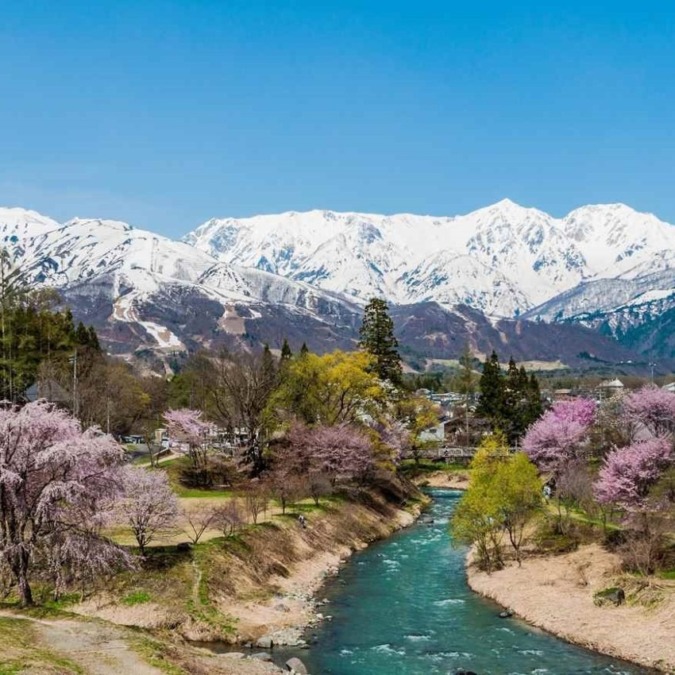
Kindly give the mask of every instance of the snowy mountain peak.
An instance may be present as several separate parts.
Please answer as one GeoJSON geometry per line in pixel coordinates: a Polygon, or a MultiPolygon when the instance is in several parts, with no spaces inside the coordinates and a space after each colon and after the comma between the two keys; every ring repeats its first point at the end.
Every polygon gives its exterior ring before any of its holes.
{"type": "Polygon", "coordinates": [[[59,227],[59,223],[41,214],[36,211],[17,207],[6,208],[0,207],[0,232],[5,236],[10,236],[15,233],[19,236],[35,236],[59,227]]]}
{"type": "Polygon", "coordinates": [[[125,222],[109,219],[85,218],[80,218],[76,217],[66,222],[64,225],[69,226],[98,227],[126,232],[136,229],[133,226],[125,222]]]}
{"type": "MultiPolygon", "coordinates": [[[[242,308],[262,304],[285,307],[304,319],[331,316],[350,322],[367,299],[378,295],[399,306],[435,302],[446,307],[464,303],[493,317],[532,316],[552,320],[591,316],[600,309],[607,317],[618,307],[625,317],[622,327],[635,316],[657,316],[675,303],[675,228],[650,214],[638,212],[623,204],[605,204],[580,207],[561,219],[506,199],[467,214],[447,217],[405,213],[389,215],[322,210],[207,220],[180,243],[116,220],[76,217],[63,225],[32,210],[0,208],[0,242],[27,271],[34,282],[54,286],[82,302],[100,292],[113,307],[113,320],[138,324],[153,335],[162,333],[158,318],[148,315],[160,297],[166,322],[175,302],[196,303],[218,321],[222,310],[228,315],[224,325],[242,327],[242,308]]],[[[166,348],[179,344],[166,337],[166,348]]],[[[201,322],[198,313],[190,321],[201,322]]]]}
{"type": "Polygon", "coordinates": [[[650,214],[639,213],[624,204],[595,205],[579,208],[560,220],[536,208],[525,207],[506,199],[461,216],[439,217],[404,214],[387,215],[319,210],[207,221],[184,240],[223,262],[261,269],[360,299],[379,294],[396,303],[469,297],[478,308],[490,313],[512,316],[586,281],[656,266],[663,269],[664,259],[655,260],[659,251],[675,251],[675,229],[650,214]],[[486,278],[500,279],[499,292],[484,289],[475,297],[466,286],[475,282],[477,268],[490,271],[486,278]],[[468,279],[452,272],[453,264],[467,270],[468,279]],[[463,255],[472,256],[474,265],[459,264],[463,255]]]}

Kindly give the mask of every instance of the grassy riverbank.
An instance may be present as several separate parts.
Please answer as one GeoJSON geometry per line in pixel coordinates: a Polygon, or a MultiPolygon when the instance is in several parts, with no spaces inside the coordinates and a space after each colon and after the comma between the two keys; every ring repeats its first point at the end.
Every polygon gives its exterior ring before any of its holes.
{"type": "MultiPolygon", "coordinates": [[[[125,665],[125,673],[250,673],[270,672],[271,665],[204,655],[182,640],[224,640],[235,644],[267,638],[278,644],[297,643],[305,626],[317,619],[314,593],[351,553],[413,522],[427,500],[406,480],[380,490],[354,491],[351,496],[322,501],[320,506],[298,505],[307,520],[307,528],[300,527],[295,509],[285,515],[275,514],[267,521],[242,528],[235,536],[214,538],[191,547],[171,545],[152,548],[142,568],[116,576],[90,592],[82,602],[76,594],[69,595],[45,616],[20,618],[8,604],[0,633],[16,637],[6,640],[8,656],[0,658],[0,674],[26,672],[99,673],[81,657],[78,645],[50,638],[59,633],[91,634],[102,644],[114,643],[119,653],[136,665],[125,665]]],[[[103,652],[94,646],[89,651],[100,658],[103,652]]],[[[115,657],[116,668],[125,661],[115,657]]]]}

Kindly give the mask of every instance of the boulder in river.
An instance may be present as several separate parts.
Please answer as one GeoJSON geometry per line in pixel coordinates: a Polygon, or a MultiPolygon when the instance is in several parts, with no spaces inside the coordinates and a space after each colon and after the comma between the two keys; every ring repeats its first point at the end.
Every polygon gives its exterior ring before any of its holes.
{"type": "Polygon", "coordinates": [[[263,636],[257,640],[255,644],[257,648],[266,649],[273,649],[274,645],[274,642],[272,638],[267,636],[263,636]]]}
{"type": "Polygon", "coordinates": [[[285,664],[286,669],[292,673],[296,673],[299,675],[307,675],[308,671],[306,667],[302,661],[296,657],[291,657],[285,664]]]}
{"type": "Polygon", "coordinates": [[[252,654],[250,658],[256,659],[262,661],[268,662],[272,662],[273,660],[270,654],[266,652],[260,652],[252,654]]]}

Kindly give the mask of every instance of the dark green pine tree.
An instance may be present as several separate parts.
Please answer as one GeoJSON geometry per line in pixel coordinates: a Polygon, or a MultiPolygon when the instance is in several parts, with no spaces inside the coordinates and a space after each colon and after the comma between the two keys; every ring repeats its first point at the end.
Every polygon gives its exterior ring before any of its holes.
{"type": "Polygon", "coordinates": [[[284,339],[281,350],[281,360],[284,361],[290,360],[293,356],[292,351],[286,338],[284,339]]]}
{"type": "Polygon", "coordinates": [[[487,358],[483,366],[483,372],[479,381],[480,397],[476,412],[478,416],[483,417],[489,420],[494,428],[501,428],[504,421],[505,397],[505,384],[498,357],[494,349],[491,356],[487,358]]]}
{"type": "Polygon", "coordinates": [[[529,415],[529,380],[524,367],[519,368],[512,356],[509,362],[505,385],[505,392],[503,416],[503,428],[511,444],[515,444],[520,439],[531,422],[529,415]]]}
{"type": "Polygon", "coordinates": [[[460,370],[457,379],[457,386],[459,393],[463,394],[468,399],[472,398],[475,391],[475,381],[473,369],[473,355],[467,342],[459,359],[460,370]]]}
{"type": "Polygon", "coordinates": [[[305,342],[303,342],[302,346],[301,346],[299,354],[300,354],[300,357],[303,357],[309,354],[309,350],[305,342]]]}
{"type": "Polygon", "coordinates": [[[401,359],[398,350],[398,343],[394,335],[394,324],[389,314],[386,300],[374,298],[369,301],[364,311],[364,315],[360,331],[360,338],[359,345],[375,357],[376,361],[375,369],[379,377],[383,380],[388,380],[397,386],[402,380],[402,374],[401,359]]]}
{"type": "Polygon", "coordinates": [[[77,326],[75,333],[75,339],[77,344],[83,347],[88,347],[90,338],[89,332],[85,325],[80,321],[77,326]]]}
{"type": "Polygon", "coordinates": [[[529,379],[527,388],[526,388],[528,404],[527,423],[526,427],[535,422],[543,414],[544,410],[541,397],[541,393],[538,381],[533,372],[531,373],[529,379]]]}
{"type": "Polygon", "coordinates": [[[262,362],[261,366],[264,374],[267,377],[274,377],[276,370],[276,364],[274,356],[272,354],[268,344],[265,342],[262,355],[262,362]]]}
{"type": "Polygon", "coordinates": [[[94,351],[100,352],[101,350],[100,343],[96,332],[93,326],[89,326],[89,345],[94,351]]]}

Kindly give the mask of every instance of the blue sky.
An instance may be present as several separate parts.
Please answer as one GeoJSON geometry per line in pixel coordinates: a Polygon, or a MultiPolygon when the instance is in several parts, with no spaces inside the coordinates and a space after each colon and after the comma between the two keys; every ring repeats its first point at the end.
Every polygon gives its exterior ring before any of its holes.
{"type": "Polygon", "coordinates": [[[484,2],[399,2],[210,0],[102,2],[7,0],[0,5],[0,204],[30,207],[59,219],[91,216],[117,218],[176,237],[210,217],[319,208],[393,213],[402,211],[448,215],[465,212],[505,197],[561,215],[584,203],[622,201],[675,223],[675,5],[671,2],[484,2]]]}

